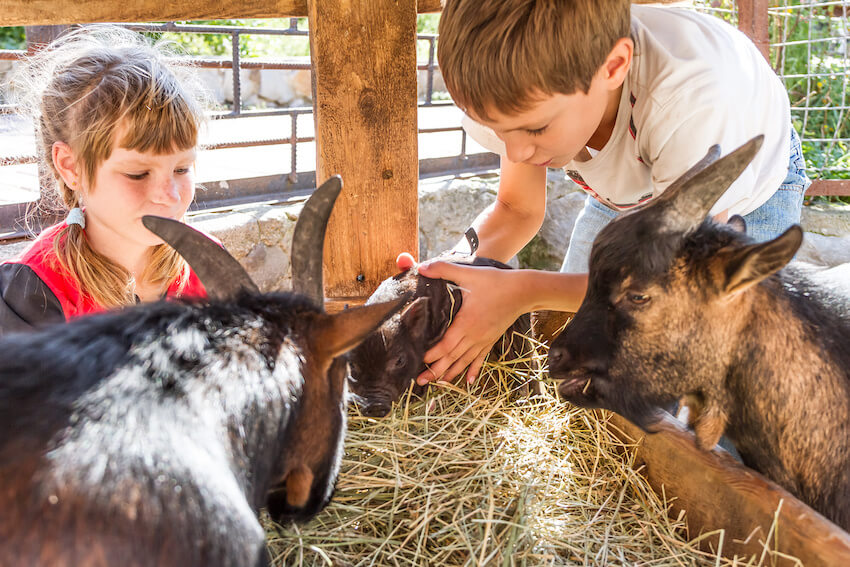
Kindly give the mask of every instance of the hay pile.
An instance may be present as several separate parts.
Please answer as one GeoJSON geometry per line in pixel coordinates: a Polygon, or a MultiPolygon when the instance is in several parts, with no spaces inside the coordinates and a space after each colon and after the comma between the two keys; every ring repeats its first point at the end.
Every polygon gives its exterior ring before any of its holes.
{"type": "MultiPolygon", "coordinates": [[[[730,565],[734,562],[698,551],[695,543],[689,543],[684,518],[668,519],[667,506],[632,467],[633,453],[605,429],[604,418],[555,400],[550,383],[545,395],[523,400],[508,392],[512,368],[502,362],[484,367],[498,388],[482,393],[481,387],[432,386],[426,399],[398,405],[387,419],[371,419],[351,412],[344,459],[334,500],[323,513],[306,526],[267,526],[269,545],[275,565],[393,566],[470,565],[730,565]]],[[[762,565],[766,557],[735,565],[762,565]]]]}

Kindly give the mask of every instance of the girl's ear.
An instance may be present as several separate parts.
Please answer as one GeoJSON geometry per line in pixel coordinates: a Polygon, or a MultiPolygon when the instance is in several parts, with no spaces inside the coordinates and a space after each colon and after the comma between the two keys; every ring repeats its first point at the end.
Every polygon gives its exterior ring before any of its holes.
{"type": "Polygon", "coordinates": [[[79,172],[76,159],[72,150],[69,145],[64,142],[58,141],[53,143],[52,148],[52,158],[54,166],[66,185],[68,187],[75,191],[79,191],[79,172]]]}

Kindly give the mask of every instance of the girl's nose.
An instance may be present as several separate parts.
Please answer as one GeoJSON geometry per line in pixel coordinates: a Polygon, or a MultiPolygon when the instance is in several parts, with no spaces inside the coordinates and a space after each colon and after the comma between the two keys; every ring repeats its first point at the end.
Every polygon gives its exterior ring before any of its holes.
{"type": "Polygon", "coordinates": [[[179,183],[172,177],[170,176],[160,182],[153,191],[152,200],[155,202],[168,205],[172,205],[180,202],[180,196],[179,183]]]}

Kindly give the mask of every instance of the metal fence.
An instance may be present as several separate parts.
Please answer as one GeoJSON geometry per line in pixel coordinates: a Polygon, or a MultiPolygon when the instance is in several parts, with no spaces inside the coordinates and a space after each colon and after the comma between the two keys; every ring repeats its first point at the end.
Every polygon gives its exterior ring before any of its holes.
{"type": "MultiPolygon", "coordinates": [[[[312,121],[313,108],[309,106],[281,108],[247,109],[243,103],[241,70],[312,70],[308,59],[280,60],[242,56],[241,44],[245,36],[307,37],[308,32],[298,18],[291,18],[287,28],[253,27],[249,26],[184,24],[176,22],[123,24],[127,29],[150,34],[174,34],[227,35],[230,43],[229,57],[191,56],[192,64],[199,68],[236,70],[232,75],[232,101],[225,110],[211,113],[215,119],[230,120],[265,117],[288,117],[289,126],[272,136],[250,137],[237,140],[216,140],[204,146],[206,150],[282,145],[287,153],[288,170],[276,175],[219,180],[204,185],[204,190],[197,193],[193,210],[225,206],[244,201],[282,199],[305,192],[315,186],[315,171],[298,169],[299,152],[310,151],[315,140],[312,121]],[[299,118],[309,118],[308,127],[302,122],[303,133],[299,129],[299,118]]],[[[453,155],[421,159],[419,165],[420,177],[485,170],[498,167],[498,157],[488,153],[468,154],[466,135],[457,121],[452,125],[430,126],[420,121],[419,134],[457,133],[459,152],[453,155]]],[[[424,71],[424,91],[418,104],[422,108],[454,107],[447,95],[435,96],[435,76],[437,72],[435,34],[417,34],[417,41],[428,55],[417,62],[418,71],[424,71]]],[[[35,202],[29,201],[0,204],[0,240],[20,238],[27,234],[24,218],[35,202]]],[[[37,30],[28,29],[28,48],[32,49],[55,36],[65,30],[55,28],[47,30],[42,28],[37,30]]],[[[0,155],[0,167],[37,163],[35,154],[18,153],[13,155],[0,155]]],[[[0,60],[16,60],[26,55],[28,50],[0,50],[0,60]]],[[[34,228],[56,220],[48,216],[29,216],[34,228]]],[[[0,114],[14,114],[16,110],[11,104],[2,104],[0,114]]]]}
{"type": "MultiPolygon", "coordinates": [[[[747,8],[767,10],[768,17],[763,40],[769,47],[768,58],[775,71],[784,80],[791,103],[792,122],[800,134],[809,174],[813,179],[850,179],[850,118],[848,111],[848,68],[848,50],[850,1],[782,0],[757,1],[749,0],[747,8]]],[[[711,13],[737,25],[741,1],[725,0],[698,0],[693,3],[698,10],[711,13]]],[[[837,192],[847,195],[846,189],[837,192]]]]}
{"type": "MultiPolygon", "coordinates": [[[[823,179],[850,179],[850,119],[847,112],[849,11],[850,1],[775,0],[695,0],[691,3],[695,9],[713,14],[737,25],[740,9],[768,11],[767,38],[753,40],[769,45],[769,60],[786,85],[792,105],[792,120],[800,134],[811,177],[823,179]]],[[[221,180],[198,193],[194,208],[208,208],[257,199],[272,200],[315,187],[315,172],[298,170],[298,154],[315,141],[311,127],[299,129],[299,119],[312,116],[312,107],[244,109],[240,69],[311,70],[308,60],[286,61],[241,56],[241,41],[248,35],[287,37],[308,36],[308,31],[293,17],[288,27],[280,28],[169,23],[151,24],[124,24],[130,29],[146,33],[223,34],[229,38],[230,58],[192,57],[198,67],[236,70],[232,75],[233,102],[227,110],[215,113],[216,118],[227,120],[277,116],[289,116],[289,128],[276,135],[236,140],[218,140],[208,145],[208,149],[218,149],[280,145],[286,148],[289,168],[278,175],[221,180]]],[[[466,135],[457,123],[430,127],[420,120],[419,134],[458,132],[460,151],[455,155],[420,160],[420,177],[492,168],[498,166],[498,157],[488,153],[468,154],[466,135]]],[[[435,81],[438,71],[436,55],[436,34],[418,34],[417,38],[427,56],[419,58],[417,70],[425,72],[425,87],[419,103],[420,109],[453,106],[444,92],[435,97],[435,81]]],[[[17,238],[26,234],[22,220],[31,202],[0,204],[0,238],[17,238]]],[[[0,155],[0,166],[35,163],[35,155],[0,155]]],[[[14,60],[23,56],[26,51],[0,50],[0,59],[14,60]]],[[[844,184],[838,190],[828,189],[827,194],[849,194],[844,184]]],[[[0,105],[0,114],[14,113],[15,109],[9,105],[0,105]]],[[[32,37],[44,39],[42,28],[32,37]]]]}

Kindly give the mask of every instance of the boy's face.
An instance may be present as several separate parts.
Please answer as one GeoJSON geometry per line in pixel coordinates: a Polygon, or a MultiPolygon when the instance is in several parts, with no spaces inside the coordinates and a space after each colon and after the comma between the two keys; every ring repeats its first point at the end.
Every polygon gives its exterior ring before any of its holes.
{"type": "Polygon", "coordinates": [[[620,90],[610,91],[598,74],[592,81],[588,94],[578,91],[572,94],[532,95],[536,102],[528,110],[507,116],[494,108],[487,109],[491,120],[484,120],[469,112],[471,119],[491,128],[505,144],[507,157],[511,162],[556,168],[563,167],[575,158],[588,144],[598,150],[604,145],[610,135],[615,119],[620,90]]]}

